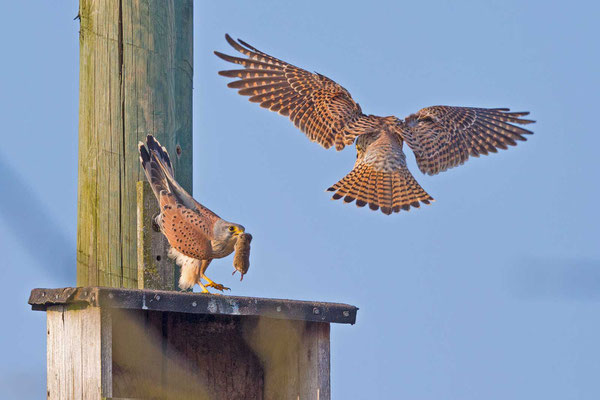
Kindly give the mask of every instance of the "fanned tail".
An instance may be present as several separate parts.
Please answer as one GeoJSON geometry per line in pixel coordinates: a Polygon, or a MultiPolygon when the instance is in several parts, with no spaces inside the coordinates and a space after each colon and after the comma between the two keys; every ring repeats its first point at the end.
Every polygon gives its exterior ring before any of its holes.
{"type": "Polygon", "coordinates": [[[169,181],[174,179],[173,174],[173,168],[167,151],[152,135],[147,135],[146,144],[140,141],[138,145],[142,167],[146,176],[157,199],[160,199],[160,191],[172,192],[169,181]]]}
{"type": "Polygon", "coordinates": [[[428,204],[434,200],[416,181],[407,168],[390,171],[381,171],[366,163],[358,163],[350,173],[327,190],[335,193],[332,198],[336,200],[342,198],[345,203],[356,201],[357,207],[362,207],[368,204],[370,209],[375,210],[380,209],[386,215],[403,210],[408,210],[412,207],[419,208],[421,203],[428,204]]]}
{"type": "Polygon", "coordinates": [[[175,180],[173,167],[168,153],[165,147],[160,144],[152,135],[147,135],[146,144],[139,142],[139,150],[142,167],[156,197],[160,201],[160,194],[163,190],[174,195],[178,202],[193,210],[197,209],[198,205],[187,191],[175,180]]]}

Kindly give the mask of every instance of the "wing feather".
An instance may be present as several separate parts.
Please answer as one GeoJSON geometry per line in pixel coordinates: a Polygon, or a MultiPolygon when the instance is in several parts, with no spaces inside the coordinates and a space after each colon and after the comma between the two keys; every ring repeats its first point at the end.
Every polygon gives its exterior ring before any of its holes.
{"type": "Polygon", "coordinates": [[[468,160],[469,156],[477,157],[516,145],[518,141],[526,141],[525,135],[534,133],[515,124],[528,124],[536,121],[521,118],[529,114],[528,112],[512,112],[507,108],[496,108],[492,109],[443,106],[434,106],[422,109],[399,124],[400,134],[415,154],[418,166],[423,173],[433,175],[462,164],[468,160]]]}
{"type": "Polygon", "coordinates": [[[239,39],[236,41],[226,34],[226,41],[236,50],[247,58],[235,57],[215,51],[216,55],[226,61],[243,66],[244,70],[233,70],[219,71],[220,75],[240,79],[229,83],[227,86],[238,90],[239,95],[249,96],[251,102],[259,103],[262,107],[288,117],[311,141],[315,141],[327,148],[334,145],[337,150],[343,149],[346,145],[351,144],[358,135],[363,134],[373,120],[363,114],[359,105],[352,98],[349,92],[340,85],[325,76],[302,69],[267,54],[239,39]]]}
{"type": "Polygon", "coordinates": [[[190,209],[179,203],[174,195],[163,190],[160,194],[161,217],[162,217],[161,229],[171,246],[184,255],[197,259],[208,259],[212,257],[212,249],[211,245],[213,220],[195,211],[190,209]]]}

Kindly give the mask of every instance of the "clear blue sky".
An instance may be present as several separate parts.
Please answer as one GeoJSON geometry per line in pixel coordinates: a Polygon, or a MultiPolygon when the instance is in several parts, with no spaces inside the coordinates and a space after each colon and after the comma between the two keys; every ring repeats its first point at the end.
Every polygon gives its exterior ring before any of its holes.
{"type": "MultiPolygon", "coordinates": [[[[251,270],[242,283],[231,277],[231,259],[213,262],[210,277],[231,287],[234,294],[346,302],[360,307],[357,325],[332,328],[332,391],[335,399],[598,399],[600,395],[600,217],[597,204],[600,194],[598,111],[600,104],[599,7],[596,2],[449,1],[421,2],[228,2],[195,3],[194,135],[194,195],[225,218],[244,224],[254,236],[251,270]],[[331,201],[323,190],[349,172],[355,159],[354,149],[327,151],[310,142],[284,118],[261,109],[225,86],[227,80],[215,72],[228,66],[212,54],[212,50],[229,50],[223,37],[226,31],[277,57],[329,76],[346,87],[367,113],[404,117],[423,107],[438,104],[497,107],[532,111],[534,137],[509,151],[469,161],[466,165],[434,177],[420,175],[409,152],[409,166],[423,187],[437,199],[433,205],[391,216],[331,201]]],[[[74,285],[75,271],[79,29],[76,2],[4,2],[0,14],[3,60],[0,64],[0,112],[2,119],[0,154],[0,249],[4,285],[1,296],[4,315],[0,337],[0,398],[40,399],[45,395],[45,314],[31,311],[26,303],[30,288],[74,285]]]]}

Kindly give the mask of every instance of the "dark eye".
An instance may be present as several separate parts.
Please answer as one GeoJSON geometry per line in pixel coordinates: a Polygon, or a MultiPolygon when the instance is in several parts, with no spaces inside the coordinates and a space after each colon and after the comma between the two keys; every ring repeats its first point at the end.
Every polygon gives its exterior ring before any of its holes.
{"type": "Polygon", "coordinates": [[[233,226],[231,226],[228,228],[229,232],[234,232],[235,231],[235,227],[233,226]]]}

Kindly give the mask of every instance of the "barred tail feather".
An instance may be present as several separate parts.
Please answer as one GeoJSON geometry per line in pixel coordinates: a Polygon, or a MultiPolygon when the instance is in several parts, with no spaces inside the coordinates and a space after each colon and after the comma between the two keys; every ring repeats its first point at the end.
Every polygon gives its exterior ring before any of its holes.
{"type": "Polygon", "coordinates": [[[138,146],[142,168],[153,191],[157,199],[160,199],[160,191],[169,191],[169,185],[164,171],[156,157],[156,155],[149,146],[147,147],[143,142],[139,142],[138,146]]]}
{"type": "Polygon", "coordinates": [[[163,190],[176,196],[177,200],[190,209],[194,209],[198,206],[190,195],[179,184],[175,179],[173,167],[167,149],[158,142],[152,135],[148,135],[146,139],[146,143],[139,142],[139,150],[142,167],[156,197],[160,201],[160,194],[163,190]]]}
{"type": "Polygon", "coordinates": [[[377,170],[368,164],[360,163],[350,173],[327,190],[335,192],[332,198],[336,200],[342,198],[345,203],[356,201],[357,207],[362,207],[368,204],[370,209],[375,210],[379,209],[386,215],[402,210],[408,210],[412,207],[419,208],[421,203],[429,204],[433,199],[416,181],[407,168],[391,171],[385,171],[377,170]]]}
{"type": "Polygon", "coordinates": [[[147,135],[146,143],[149,151],[153,154],[164,169],[166,174],[171,175],[169,176],[174,177],[174,173],[170,158],[167,149],[163,146],[155,139],[153,135],[147,135]]]}

